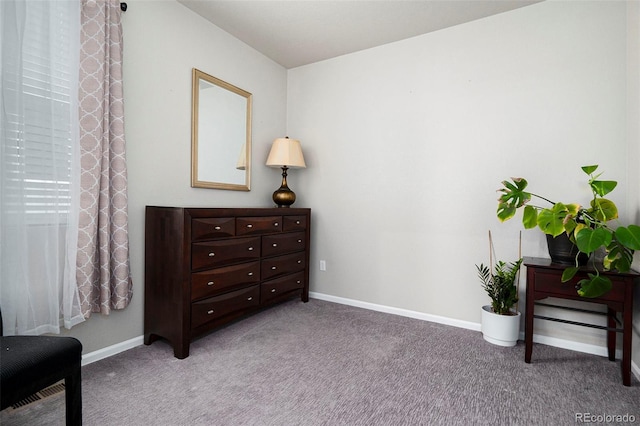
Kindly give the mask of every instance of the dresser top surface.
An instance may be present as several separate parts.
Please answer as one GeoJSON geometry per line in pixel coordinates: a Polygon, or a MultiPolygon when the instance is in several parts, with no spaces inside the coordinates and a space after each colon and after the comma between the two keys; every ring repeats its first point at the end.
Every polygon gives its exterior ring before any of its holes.
{"type": "Polygon", "coordinates": [[[306,215],[310,214],[311,209],[307,208],[289,207],[290,208],[267,207],[263,208],[259,207],[241,207],[237,208],[215,207],[186,207],[164,206],[146,206],[146,210],[153,210],[178,211],[183,212],[193,217],[204,217],[213,215],[218,216],[278,216],[301,215],[306,215]]]}

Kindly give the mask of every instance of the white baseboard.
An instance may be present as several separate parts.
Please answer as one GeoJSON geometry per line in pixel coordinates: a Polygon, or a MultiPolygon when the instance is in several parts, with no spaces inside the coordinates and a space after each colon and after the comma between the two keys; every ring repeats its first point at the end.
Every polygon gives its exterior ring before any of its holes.
{"type": "Polygon", "coordinates": [[[139,346],[143,344],[143,336],[139,336],[107,347],[96,351],[91,352],[82,356],[82,360],[81,362],[82,366],[104,359],[122,352],[135,347],[139,346]]]}
{"type": "MultiPolygon", "coordinates": [[[[319,293],[315,292],[310,292],[310,297],[317,299],[391,314],[444,324],[480,332],[482,324],[473,322],[459,320],[392,307],[319,293]]],[[[600,356],[607,356],[607,348],[604,346],[600,346],[551,337],[547,336],[534,334],[533,339],[534,342],[584,353],[592,354],[600,356]]],[[[632,373],[640,380],[640,368],[633,360],[631,364],[632,373]]],[[[621,358],[621,350],[616,350],[616,358],[621,358]]],[[[520,339],[524,341],[524,333],[520,333],[520,339]]]]}
{"type": "Polygon", "coordinates": [[[398,308],[381,305],[350,299],[330,295],[314,292],[310,292],[310,297],[317,299],[366,309],[381,312],[427,321],[444,324],[476,331],[480,331],[481,328],[479,323],[465,321],[429,314],[398,308]]]}
{"type": "MultiPolygon", "coordinates": [[[[608,351],[605,346],[601,346],[583,343],[542,335],[534,334],[533,339],[534,342],[543,344],[584,353],[592,354],[600,356],[608,356],[608,351]]],[[[621,358],[622,354],[622,350],[616,349],[616,358],[621,358]]],[[[520,332],[520,339],[524,341],[524,333],[520,332]]]]}

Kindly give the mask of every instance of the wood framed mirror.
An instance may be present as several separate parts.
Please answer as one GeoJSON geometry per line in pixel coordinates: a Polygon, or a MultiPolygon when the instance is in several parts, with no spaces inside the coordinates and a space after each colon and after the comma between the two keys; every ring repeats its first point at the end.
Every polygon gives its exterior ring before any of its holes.
{"type": "Polygon", "coordinates": [[[252,94],[226,82],[194,68],[192,72],[192,136],[191,187],[250,191],[251,153],[251,120],[252,94]]]}

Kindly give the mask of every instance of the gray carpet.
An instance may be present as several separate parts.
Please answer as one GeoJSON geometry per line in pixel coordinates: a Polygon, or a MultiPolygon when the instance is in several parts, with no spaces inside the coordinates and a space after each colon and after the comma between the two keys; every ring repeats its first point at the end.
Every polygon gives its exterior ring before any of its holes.
{"type": "MultiPolygon", "coordinates": [[[[165,341],[139,347],[83,367],[83,416],[85,425],[454,425],[486,424],[505,425],[576,424],[576,413],[596,415],[632,415],[640,424],[640,385],[634,376],[631,387],[622,386],[619,362],[610,362],[606,358],[535,344],[532,364],[524,364],[524,346],[522,342],[512,349],[490,345],[476,332],[312,299],[307,305],[292,300],[193,341],[189,358],[178,361],[165,341]]],[[[64,425],[64,399],[61,395],[12,413],[2,412],[1,425],[64,425]]]]}

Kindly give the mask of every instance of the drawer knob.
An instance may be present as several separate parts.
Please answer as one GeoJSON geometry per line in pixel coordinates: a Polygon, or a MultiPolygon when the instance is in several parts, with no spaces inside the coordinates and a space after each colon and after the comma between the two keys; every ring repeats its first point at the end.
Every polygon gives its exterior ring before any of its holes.
{"type": "Polygon", "coordinates": [[[247,228],[251,228],[254,226],[251,224],[247,224],[246,226],[247,228]]]}
{"type": "Polygon", "coordinates": [[[298,225],[300,224],[300,221],[298,220],[297,219],[295,223],[298,225]]]}
{"type": "Polygon", "coordinates": [[[214,257],[215,255],[215,253],[213,252],[211,252],[207,255],[210,257],[214,257]]]}
{"type": "Polygon", "coordinates": [[[207,314],[210,315],[214,313],[214,310],[211,310],[207,311],[207,314]]]}
{"type": "Polygon", "coordinates": [[[301,280],[297,280],[297,284],[300,284],[301,282],[301,280]]]}
{"type": "Polygon", "coordinates": [[[298,243],[302,243],[302,240],[300,239],[299,238],[298,243]]]}
{"type": "Polygon", "coordinates": [[[215,226],[214,229],[217,230],[221,230],[221,227],[219,226],[215,226]]]}
{"type": "Polygon", "coordinates": [[[253,276],[253,272],[249,272],[248,275],[249,276],[253,276]]]}
{"type": "Polygon", "coordinates": [[[249,247],[248,250],[249,251],[253,251],[254,248],[253,247],[249,247]]]}
{"type": "Polygon", "coordinates": [[[279,225],[278,222],[275,222],[274,225],[275,226],[277,227],[279,225]]]}
{"type": "Polygon", "coordinates": [[[248,297],[247,300],[250,301],[254,298],[252,297],[248,297]]]}
{"type": "Polygon", "coordinates": [[[276,266],[272,266],[271,268],[272,270],[276,270],[278,268],[276,266]]]}
{"type": "Polygon", "coordinates": [[[301,264],[301,260],[298,260],[297,263],[300,264],[301,264]]]}
{"type": "Polygon", "coordinates": [[[274,289],[271,289],[271,293],[275,293],[276,291],[275,287],[274,289]]]}
{"type": "Polygon", "coordinates": [[[273,247],[277,247],[277,243],[273,243],[272,245],[273,247]]]}
{"type": "Polygon", "coordinates": [[[215,282],[211,281],[206,284],[209,286],[211,286],[215,284],[213,283],[215,282]]]}

